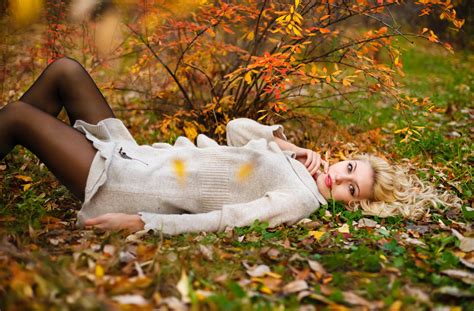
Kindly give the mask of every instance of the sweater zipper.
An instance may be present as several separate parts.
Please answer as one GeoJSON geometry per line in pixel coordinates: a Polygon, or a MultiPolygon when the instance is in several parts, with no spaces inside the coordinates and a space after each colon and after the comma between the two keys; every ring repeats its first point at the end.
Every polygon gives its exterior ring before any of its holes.
{"type": "Polygon", "coordinates": [[[124,152],[122,147],[120,147],[119,151],[118,151],[121,157],[125,159],[134,160],[138,161],[147,166],[149,165],[145,162],[139,159],[133,158],[129,156],[124,152]]]}

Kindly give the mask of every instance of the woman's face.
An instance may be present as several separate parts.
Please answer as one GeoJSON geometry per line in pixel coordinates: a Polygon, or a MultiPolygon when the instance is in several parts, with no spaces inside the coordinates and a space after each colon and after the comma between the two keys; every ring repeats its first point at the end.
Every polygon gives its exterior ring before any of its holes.
{"type": "Polygon", "coordinates": [[[368,162],[357,160],[350,160],[348,161],[341,161],[330,166],[327,174],[323,173],[318,174],[316,178],[317,187],[321,194],[327,199],[331,199],[331,193],[334,200],[346,203],[353,201],[357,201],[365,199],[370,199],[372,193],[373,181],[373,170],[368,162]]]}

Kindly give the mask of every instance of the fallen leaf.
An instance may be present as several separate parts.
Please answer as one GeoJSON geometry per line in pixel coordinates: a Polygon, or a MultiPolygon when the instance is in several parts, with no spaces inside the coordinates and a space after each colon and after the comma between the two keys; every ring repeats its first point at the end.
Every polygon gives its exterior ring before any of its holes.
{"type": "Polygon", "coordinates": [[[19,175],[15,175],[15,178],[19,179],[25,182],[32,182],[32,178],[29,176],[19,175]]]}
{"type": "Polygon", "coordinates": [[[212,295],[213,295],[213,292],[205,290],[203,290],[199,289],[195,291],[196,296],[198,299],[198,300],[202,301],[212,295]]]}
{"type": "Polygon", "coordinates": [[[167,297],[162,300],[162,303],[167,306],[172,310],[180,311],[184,311],[189,309],[186,305],[186,304],[182,302],[178,299],[175,297],[167,297]]]}
{"type": "Polygon", "coordinates": [[[308,284],[303,280],[296,280],[286,284],[283,288],[283,293],[286,294],[299,292],[303,290],[308,289],[308,284]]]}
{"type": "Polygon", "coordinates": [[[320,241],[322,237],[326,232],[322,231],[309,231],[309,235],[313,237],[318,241],[320,241]]]}
{"type": "Polygon", "coordinates": [[[146,305],[147,303],[147,301],[142,296],[138,295],[134,294],[136,295],[120,295],[112,297],[112,299],[116,301],[120,304],[125,304],[142,305],[146,305]]]}
{"type": "Polygon", "coordinates": [[[427,245],[422,241],[418,239],[406,237],[402,241],[406,243],[407,244],[418,246],[426,247],[427,245]]]}
{"type": "Polygon", "coordinates": [[[398,300],[397,300],[391,305],[390,306],[388,310],[391,311],[400,311],[403,304],[402,301],[398,300]]]}
{"type": "Polygon", "coordinates": [[[376,227],[377,223],[377,222],[371,219],[365,218],[363,218],[358,221],[358,227],[360,228],[367,227],[372,228],[376,227]]]}
{"type": "Polygon", "coordinates": [[[49,243],[55,246],[59,245],[60,244],[65,242],[63,238],[59,237],[60,238],[51,238],[49,239],[49,243]]]}
{"type": "Polygon", "coordinates": [[[281,278],[268,277],[262,278],[253,277],[251,281],[259,283],[263,285],[258,289],[262,292],[270,295],[280,290],[280,286],[282,282],[281,278]]]}
{"type": "Polygon", "coordinates": [[[270,268],[266,265],[258,265],[260,266],[253,267],[249,269],[245,272],[248,272],[246,273],[253,277],[261,277],[265,275],[267,273],[271,272],[270,268]]]}
{"type": "Polygon", "coordinates": [[[420,288],[412,287],[408,285],[405,285],[403,288],[404,292],[409,296],[414,298],[418,301],[424,303],[428,305],[431,305],[431,301],[429,295],[421,289],[420,288]]]}
{"type": "Polygon", "coordinates": [[[454,278],[460,279],[464,282],[468,284],[474,284],[474,273],[468,271],[456,269],[447,269],[440,272],[454,278]]]}
{"type": "Polygon", "coordinates": [[[333,302],[322,295],[314,293],[310,291],[303,291],[299,293],[297,298],[300,300],[305,297],[309,297],[313,299],[324,303],[329,305],[333,305],[333,302]]]}
{"type": "Polygon", "coordinates": [[[445,295],[462,298],[474,298],[474,293],[468,290],[463,290],[453,286],[446,286],[439,288],[434,291],[433,294],[438,295],[445,295]]]}
{"type": "Polygon", "coordinates": [[[116,247],[114,245],[108,244],[104,246],[103,251],[105,255],[112,257],[115,255],[116,247]]]}
{"type": "Polygon", "coordinates": [[[122,263],[127,263],[131,261],[136,259],[136,256],[130,252],[128,251],[121,251],[119,254],[119,261],[122,263]]]}
{"type": "Polygon", "coordinates": [[[345,291],[341,294],[343,294],[344,300],[348,303],[352,305],[369,307],[372,305],[371,302],[370,302],[351,291],[345,291]]]}
{"type": "Polygon", "coordinates": [[[346,223],[347,224],[343,224],[341,227],[337,228],[337,231],[341,233],[350,233],[349,225],[346,223]]]}
{"type": "Polygon", "coordinates": [[[212,261],[213,259],[213,253],[212,249],[204,245],[200,244],[199,247],[199,249],[200,251],[207,260],[212,261]]]}
{"type": "Polygon", "coordinates": [[[308,260],[308,263],[311,269],[312,270],[321,276],[323,276],[327,274],[326,270],[324,268],[319,262],[311,260],[308,260]]]}
{"type": "Polygon", "coordinates": [[[460,243],[459,248],[464,252],[469,252],[474,251],[474,238],[469,237],[465,237],[455,229],[451,229],[452,233],[460,240],[460,243]]]}
{"type": "Polygon", "coordinates": [[[181,301],[185,303],[189,303],[191,301],[189,295],[189,281],[188,277],[186,273],[183,268],[182,272],[181,277],[179,281],[176,286],[177,289],[181,295],[181,301]]]}
{"type": "Polygon", "coordinates": [[[103,268],[100,264],[96,264],[95,269],[95,274],[96,278],[100,279],[104,276],[104,272],[105,273],[103,268]]]}
{"type": "Polygon", "coordinates": [[[305,261],[306,259],[302,257],[302,256],[297,253],[295,253],[290,257],[289,262],[295,261],[296,260],[305,261]]]}
{"type": "Polygon", "coordinates": [[[463,258],[459,258],[460,262],[462,263],[467,267],[471,269],[474,269],[474,262],[470,261],[467,260],[463,258]]]}

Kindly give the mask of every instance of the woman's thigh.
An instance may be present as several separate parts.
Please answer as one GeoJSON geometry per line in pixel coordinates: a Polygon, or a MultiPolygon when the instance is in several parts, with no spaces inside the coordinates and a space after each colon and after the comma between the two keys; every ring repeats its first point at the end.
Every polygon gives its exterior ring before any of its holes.
{"type": "Polygon", "coordinates": [[[83,200],[86,183],[91,164],[97,151],[92,144],[82,133],[52,116],[33,106],[20,101],[9,105],[4,109],[9,109],[8,113],[11,113],[13,117],[13,135],[15,143],[24,146],[37,156],[49,169],[78,199],[83,200]]]}

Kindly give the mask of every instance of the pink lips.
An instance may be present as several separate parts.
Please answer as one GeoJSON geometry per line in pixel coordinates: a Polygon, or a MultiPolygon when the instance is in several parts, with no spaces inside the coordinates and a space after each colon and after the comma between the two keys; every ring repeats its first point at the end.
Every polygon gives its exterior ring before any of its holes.
{"type": "Polygon", "coordinates": [[[332,187],[332,180],[329,174],[328,174],[325,179],[325,183],[328,188],[331,189],[332,187]]]}

